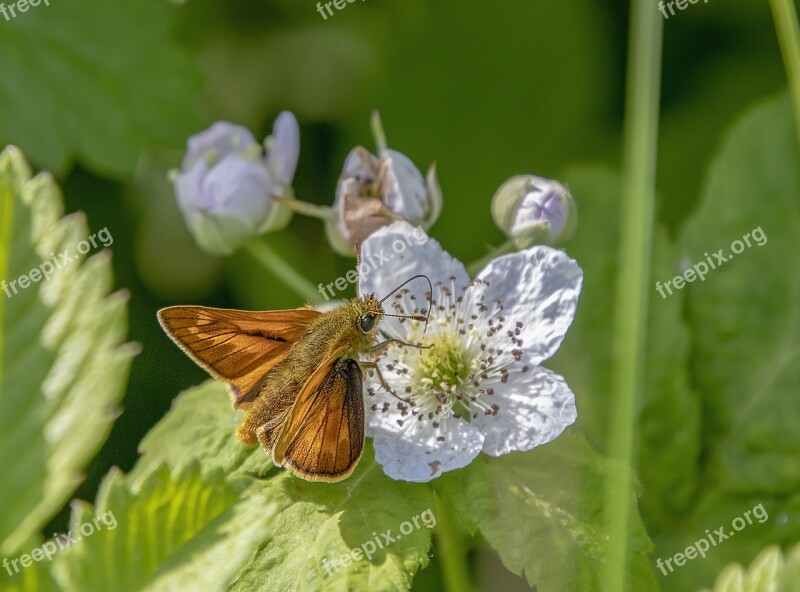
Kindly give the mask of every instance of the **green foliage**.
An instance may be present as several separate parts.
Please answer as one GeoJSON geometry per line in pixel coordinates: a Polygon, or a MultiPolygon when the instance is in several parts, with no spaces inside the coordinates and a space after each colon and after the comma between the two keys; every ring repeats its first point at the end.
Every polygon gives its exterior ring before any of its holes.
{"type": "MultiPolygon", "coordinates": [[[[683,294],[679,293],[665,300],[653,287],[650,304],[644,389],[638,415],[639,445],[638,476],[642,483],[642,511],[650,528],[659,528],[684,509],[691,501],[696,485],[700,438],[700,412],[698,399],[689,384],[689,330],[682,318],[683,294]]],[[[580,230],[567,246],[568,253],[578,261],[584,270],[584,283],[576,317],[562,347],[554,359],[554,367],[567,377],[578,400],[578,424],[598,448],[603,449],[607,442],[610,400],[614,286],[617,281],[619,241],[619,211],[620,179],[616,174],[596,166],[570,169],[564,177],[580,204],[580,230]]],[[[675,276],[675,250],[663,229],[658,228],[655,234],[651,284],[675,276]]]]}
{"type": "MultiPolygon", "coordinates": [[[[371,145],[367,128],[369,108],[381,107],[391,143],[422,165],[438,159],[447,204],[433,235],[466,260],[484,253],[483,241],[503,240],[487,219],[489,197],[507,176],[523,172],[554,176],[568,159],[617,160],[624,4],[569,0],[556,5],[499,1],[488,11],[470,11],[453,2],[360,3],[326,22],[308,5],[252,0],[193,0],[180,8],[165,0],[145,0],[120,6],[93,0],[51,1],[1,24],[0,138],[22,146],[34,163],[66,175],[75,162],[99,175],[128,176],[146,146],[178,147],[199,127],[195,106],[263,133],[277,110],[290,107],[302,120],[304,147],[297,194],[329,204],[344,154],[355,144],[371,145]],[[201,91],[196,63],[206,78],[201,91]]],[[[636,414],[638,500],[645,529],[636,512],[630,536],[633,589],[691,590],[718,580],[714,591],[797,590],[800,549],[783,558],[774,543],[788,549],[800,539],[800,452],[798,383],[800,194],[797,148],[788,100],[782,98],[761,106],[737,124],[716,156],[719,132],[743,105],[784,83],[766,3],[732,0],[723,8],[700,5],[669,21],[666,38],[659,150],[660,217],[674,234],[688,220],[677,241],[656,225],[644,387],[636,414]],[[761,502],[770,516],[665,577],[652,566],[761,502]],[[760,225],[770,241],[750,249],[664,300],[654,288],[760,225]],[[711,155],[715,157],[696,211],[697,186],[711,155]]],[[[541,590],[597,589],[597,575],[608,548],[602,493],[609,476],[622,469],[601,456],[608,441],[612,315],[619,263],[619,176],[603,167],[579,167],[565,174],[580,207],[579,232],[565,248],[586,272],[577,318],[553,364],[577,394],[579,419],[571,433],[540,449],[495,459],[485,457],[426,486],[386,479],[369,446],[355,475],[341,484],[309,484],[270,466],[268,454],[239,446],[232,435],[240,420],[220,385],[212,382],[183,395],[141,445],[142,456],[130,474],[109,473],[94,506],[75,503],[72,530],[112,511],[117,522],[10,579],[0,570],[2,590],[275,589],[402,590],[430,563],[431,531],[419,528],[368,559],[327,571],[323,565],[434,506],[434,490],[480,541],[496,549],[505,566],[541,590]]],[[[10,298],[0,293],[0,501],[0,548],[10,559],[42,545],[42,528],[72,493],[113,422],[133,350],[121,344],[126,331],[126,298],[111,294],[110,261],[99,253],[10,298]]],[[[217,292],[188,272],[202,267],[174,229],[182,223],[163,175],[179,155],[157,153],[136,172],[163,182],[156,191],[113,189],[79,169],[67,182],[70,203],[98,209],[120,228],[134,229],[120,250],[136,249],[138,270],[135,326],[149,353],[128,393],[126,423],[80,496],[89,496],[107,465],[132,466],[136,437],[156,421],[170,396],[195,379],[172,362],[182,354],[156,337],[153,294],[174,294],[163,286],[178,285],[189,300],[263,310],[300,304],[242,254],[229,261],[225,287],[217,292]],[[112,199],[118,191],[131,199],[123,209],[112,199]],[[159,271],[148,284],[145,267],[159,271]]],[[[83,215],[62,218],[61,196],[49,176],[33,178],[14,149],[0,156],[0,265],[7,282],[87,236],[83,215]]],[[[316,221],[298,219],[270,245],[311,279],[325,283],[353,266],[330,255],[316,221]]]]}
{"type": "MultiPolygon", "coordinates": [[[[553,442],[531,452],[515,453],[498,458],[480,457],[466,468],[448,473],[433,483],[455,508],[471,532],[479,531],[499,554],[505,566],[516,575],[525,574],[529,584],[542,592],[599,589],[599,574],[608,549],[605,527],[607,518],[604,509],[603,489],[612,472],[625,470],[599,455],[579,436],[565,434],[553,442]]],[[[630,533],[631,571],[632,590],[644,591],[657,589],[647,553],[652,547],[635,509],[635,500],[631,499],[635,521],[630,533]]]]}
{"type": "MultiPolygon", "coordinates": [[[[369,446],[352,477],[337,484],[308,483],[272,467],[264,451],[238,445],[232,433],[242,416],[231,408],[224,386],[212,381],[179,397],[171,413],[142,441],[140,462],[126,478],[113,471],[105,480],[95,510],[83,503],[75,505],[71,527],[73,534],[97,518],[113,514],[115,527],[99,529],[56,559],[55,578],[65,590],[120,589],[206,589],[395,590],[409,587],[416,572],[428,564],[432,538],[422,514],[428,512],[428,525],[437,519],[431,485],[393,481],[384,475],[369,446]],[[418,518],[419,526],[401,536],[400,525],[418,518]],[[375,541],[385,542],[384,531],[395,541],[382,548],[375,541]],[[372,558],[363,556],[372,544],[372,558]]],[[[594,585],[603,555],[603,499],[594,494],[617,468],[592,450],[581,437],[566,436],[539,450],[496,459],[482,458],[467,468],[447,475],[435,483],[444,503],[454,508],[472,532],[480,531],[513,572],[523,573],[544,592],[565,589],[559,584],[594,585]]],[[[638,520],[632,534],[634,581],[638,590],[654,589],[652,571],[645,555],[650,543],[638,520]]]]}
{"type": "MultiPolygon", "coordinates": [[[[70,531],[79,539],[57,558],[55,572],[63,590],[101,590],[136,591],[151,586],[155,589],[165,589],[176,582],[171,570],[181,573],[180,589],[196,589],[203,586],[218,587],[232,575],[246,557],[241,551],[241,543],[236,537],[241,533],[246,539],[247,529],[230,530],[230,523],[237,494],[219,474],[205,476],[201,474],[199,463],[194,462],[175,475],[164,465],[157,467],[137,483],[133,483],[114,471],[104,480],[95,509],[84,503],[74,504],[70,531]],[[208,554],[213,549],[214,557],[208,554]]],[[[241,515],[237,526],[243,526],[241,515]]]]}
{"type": "Polygon", "coordinates": [[[800,433],[793,426],[800,409],[796,388],[800,375],[800,238],[800,182],[797,165],[800,155],[792,128],[792,115],[788,100],[784,96],[758,107],[733,129],[711,168],[700,207],[687,224],[681,240],[690,261],[703,261],[704,253],[722,249],[729,255],[732,242],[759,226],[769,240],[761,248],[755,244],[714,271],[706,282],[692,284],[688,315],[694,326],[694,376],[704,400],[705,445],[709,454],[709,469],[719,486],[733,491],[784,494],[800,489],[800,433]]]}
{"type": "Polygon", "coordinates": [[[731,243],[760,226],[769,240],[761,247],[751,238],[752,246],[710,272],[705,281],[688,284],[688,318],[692,327],[692,377],[703,403],[703,461],[700,466],[702,477],[698,498],[679,528],[656,536],[662,558],[684,549],[709,528],[729,527],[731,521],[760,502],[771,516],[766,523],[749,525],[746,531],[714,548],[706,560],[689,562],[664,580],[666,589],[684,590],[693,585],[710,582],[714,574],[730,561],[747,561],[769,543],[791,544],[800,539],[800,440],[795,424],[800,408],[796,392],[799,377],[797,359],[800,338],[798,316],[800,253],[800,180],[798,176],[798,152],[788,100],[784,96],[759,106],[735,125],[712,164],[698,211],[690,218],[680,240],[687,262],[705,261],[705,255],[723,248],[725,257],[731,254],[731,243]]]}
{"type": "Polygon", "coordinates": [[[0,155],[0,266],[6,292],[0,296],[0,460],[5,472],[0,484],[0,554],[8,557],[25,550],[28,542],[66,501],[81,480],[80,470],[94,454],[109,432],[136,348],[122,344],[127,331],[126,310],[127,296],[119,293],[108,295],[111,288],[111,270],[109,253],[103,251],[88,258],[77,254],[76,245],[89,236],[83,215],[64,216],[60,193],[49,175],[33,177],[19,150],[10,147],[0,155]],[[23,289],[16,280],[64,251],[76,260],[55,269],[51,279],[38,281],[23,289]]]}
{"type": "MultiPolygon", "coordinates": [[[[169,415],[143,440],[141,461],[126,479],[132,493],[119,495],[118,512],[109,493],[101,494],[95,515],[112,508],[119,524],[133,523],[141,537],[109,560],[115,572],[127,573],[138,568],[129,563],[148,549],[148,541],[164,536],[164,526],[156,519],[144,523],[131,513],[133,509],[153,506],[151,488],[137,483],[151,484],[155,472],[162,488],[179,488],[163,469],[166,465],[175,476],[187,473],[196,476],[198,466],[202,466],[203,487],[185,490],[192,495],[182,503],[193,503],[209,495],[212,487],[234,490],[238,499],[216,518],[210,514],[197,523],[204,527],[195,534],[176,528],[173,538],[188,541],[177,555],[162,554],[157,569],[151,564],[148,573],[154,574],[147,585],[163,587],[168,583],[182,589],[191,589],[200,582],[206,590],[224,589],[381,590],[405,588],[417,570],[428,564],[431,545],[430,529],[422,527],[401,538],[397,536],[400,524],[433,509],[433,495],[430,486],[393,481],[384,475],[368,449],[352,477],[338,484],[308,483],[281,471],[270,470],[269,458],[261,448],[249,449],[238,444],[232,432],[242,416],[231,408],[226,391],[220,383],[211,382],[180,397],[169,415]],[[325,566],[389,530],[398,540],[368,559],[355,560],[348,566],[325,566]]],[[[101,548],[87,549],[80,558],[89,565],[99,557],[109,557],[101,548]]],[[[73,518],[73,529],[93,516],[80,508],[73,518]]],[[[104,491],[118,491],[121,478],[112,475],[104,491]]],[[[64,556],[64,573],[79,574],[71,564],[72,557],[64,556]]],[[[110,532],[104,539],[114,542],[110,532]]]]}
{"type": "Polygon", "coordinates": [[[117,5],[99,0],[72,0],[39,5],[3,24],[0,46],[4,73],[0,80],[0,102],[5,114],[0,120],[0,139],[18,144],[36,164],[56,172],[65,172],[76,158],[101,173],[121,176],[132,173],[141,148],[155,144],[177,147],[200,125],[192,105],[199,81],[192,62],[170,42],[170,28],[176,8],[161,0],[142,0],[125,5],[124,12],[117,5]]]}

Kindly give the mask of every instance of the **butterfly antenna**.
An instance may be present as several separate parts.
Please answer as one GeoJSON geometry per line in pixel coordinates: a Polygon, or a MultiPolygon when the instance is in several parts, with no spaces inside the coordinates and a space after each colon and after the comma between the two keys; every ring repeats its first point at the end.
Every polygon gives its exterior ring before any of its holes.
{"type": "Polygon", "coordinates": [[[360,288],[361,250],[360,242],[355,242],[356,260],[356,297],[360,296],[360,288]]]}
{"type": "MultiPolygon", "coordinates": [[[[391,296],[409,283],[417,279],[423,278],[428,282],[429,288],[429,298],[432,299],[432,284],[430,278],[423,274],[418,274],[406,280],[394,289],[382,299],[379,301],[381,304],[391,296]]],[[[430,314],[431,304],[429,301],[428,312],[426,316],[416,315],[393,315],[387,314],[383,316],[402,318],[408,318],[423,321],[424,319],[425,325],[424,332],[426,332],[430,314]]]]}

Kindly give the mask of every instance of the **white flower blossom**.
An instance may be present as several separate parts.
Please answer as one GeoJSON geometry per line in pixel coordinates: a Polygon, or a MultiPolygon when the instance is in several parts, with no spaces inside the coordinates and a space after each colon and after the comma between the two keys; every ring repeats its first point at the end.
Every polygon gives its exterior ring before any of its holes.
{"type": "MultiPolygon", "coordinates": [[[[543,245],[494,259],[471,282],[463,264],[444,251],[434,239],[410,246],[384,263],[380,273],[363,274],[360,279],[362,293],[384,297],[406,279],[422,273],[432,280],[433,294],[424,278],[411,281],[383,304],[388,315],[429,314],[428,327],[421,321],[384,317],[380,328],[387,336],[430,347],[423,349],[393,344],[377,359],[383,376],[394,394],[383,389],[373,372],[366,379],[367,433],[373,437],[377,460],[391,478],[421,482],[431,480],[442,473],[468,465],[481,452],[494,456],[532,449],[553,440],[577,418],[574,396],[562,377],[539,365],[555,353],[574,317],[582,282],[582,271],[576,262],[560,251],[543,245]]],[[[398,222],[374,232],[362,246],[363,257],[390,250],[393,243],[412,231],[406,222],[398,222]]]]}

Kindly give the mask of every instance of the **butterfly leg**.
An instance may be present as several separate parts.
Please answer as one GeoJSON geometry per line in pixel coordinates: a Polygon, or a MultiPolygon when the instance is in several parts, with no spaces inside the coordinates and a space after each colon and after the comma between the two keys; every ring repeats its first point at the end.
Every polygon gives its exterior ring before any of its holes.
{"type": "Polygon", "coordinates": [[[377,353],[382,351],[386,349],[390,345],[394,343],[400,345],[407,346],[420,349],[428,349],[434,346],[433,344],[426,346],[415,344],[410,343],[399,339],[391,338],[377,344],[368,350],[366,351],[369,353],[377,353]]]}
{"type": "Polygon", "coordinates": [[[363,368],[367,368],[375,371],[381,385],[387,392],[394,394],[393,390],[389,387],[383,376],[379,366],[376,362],[359,361],[360,366],[363,368]]]}
{"type": "Polygon", "coordinates": [[[364,368],[371,369],[375,371],[381,385],[386,391],[399,400],[406,403],[413,404],[410,400],[398,396],[396,392],[390,387],[383,376],[379,366],[376,362],[368,362],[360,361],[359,364],[364,368]]]}

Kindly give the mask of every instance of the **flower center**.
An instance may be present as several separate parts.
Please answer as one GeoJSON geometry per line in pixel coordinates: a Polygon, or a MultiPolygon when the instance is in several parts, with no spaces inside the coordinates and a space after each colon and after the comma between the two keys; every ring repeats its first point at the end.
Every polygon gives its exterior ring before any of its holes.
{"type": "Polygon", "coordinates": [[[459,388],[467,374],[468,365],[462,343],[453,331],[448,331],[437,336],[437,340],[432,347],[422,350],[417,368],[418,378],[423,384],[449,391],[459,388]]]}
{"type": "MultiPolygon", "coordinates": [[[[381,405],[372,404],[372,411],[386,414],[396,408],[401,416],[395,420],[402,427],[406,421],[413,420],[421,425],[429,422],[435,430],[451,419],[470,422],[482,415],[497,416],[500,406],[492,401],[496,387],[509,381],[509,366],[520,360],[522,342],[517,337],[522,329],[519,322],[514,330],[507,328],[502,303],[497,299],[489,306],[481,299],[476,302],[468,301],[456,293],[455,277],[450,277],[451,285],[434,284],[434,298],[429,301],[430,308],[420,308],[420,301],[406,289],[399,292],[390,306],[398,314],[430,315],[428,324],[416,320],[408,323],[404,340],[412,344],[421,343],[425,348],[391,346],[383,355],[386,371],[392,373],[390,383],[394,389],[394,401],[384,400],[381,405]],[[515,348],[505,345],[506,334],[515,348]]],[[[377,396],[375,386],[366,389],[369,396],[377,396]]],[[[436,441],[444,441],[445,437],[440,435],[436,441]]],[[[531,369],[526,365],[521,372],[531,369]]]]}

